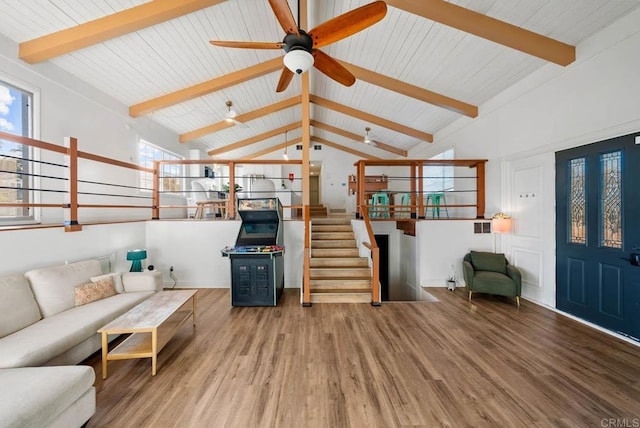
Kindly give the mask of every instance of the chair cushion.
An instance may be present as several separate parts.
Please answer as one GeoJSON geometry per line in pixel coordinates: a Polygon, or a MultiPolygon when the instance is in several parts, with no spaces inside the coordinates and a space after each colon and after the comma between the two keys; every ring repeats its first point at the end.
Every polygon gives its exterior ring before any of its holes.
{"type": "Polygon", "coordinates": [[[507,275],[496,272],[486,271],[476,271],[474,276],[473,285],[473,291],[506,296],[514,296],[518,295],[516,283],[510,278],[507,275]]]}
{"type": "Polygon", "coordinates": [[[41,316],[36,301],[27,281],[22,274],[14,274],[0,277],[0,338],[4,337],[36,322],[41,319],[41,316]]]}
{"type": "Polygon", "coordinates": [[[481,271],[499,272],[499,273],[507,274],[507,262],[504,254],[498,253],[481,252],[471,251],[471,260],[474,270],[481,271]]]}

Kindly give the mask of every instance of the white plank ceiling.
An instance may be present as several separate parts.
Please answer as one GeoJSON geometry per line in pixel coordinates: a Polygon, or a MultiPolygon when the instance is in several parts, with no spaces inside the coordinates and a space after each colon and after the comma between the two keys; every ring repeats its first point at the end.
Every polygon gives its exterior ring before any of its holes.
{"type": "MultiPolygon", "coordinates": [[[[266,0],[229,0],[215,6],[52,59],[56,65],[130,106],[282,56],[282,51],[219,48],[210,45],[208,40],[281,41],[284,34],[266,0]]],[[[366,30],[322,49],[333,57],[401,81],[479,106],[547,63],[543,60],[389,6],[385,19],[366,30]]],[[[639,0],[453,0],[455,4],[574,46],[639,6],[639,0]]],[[[347,89],[317,71],[311,71],[311,94],[438,136],[438,131],[458,118],[459,114],[362,81],[347,89]]],[[[150,113],[152,119],[180,135],[222,121],[226,112],[225,102],[231,99],[238,114],[249,112],[300,94],[301,86],[297,76],[285,92],[278,94],[274,91],[280,72],[274,72],[213,93],[150,113]]],[[[0,32],[17,42],[23,42],[146,3],[140,0],[0,0],[0,32]]],[[[246,128],[234,126],[183,144],[213,150],[301,120],[301,106],[294,106],[248,122],[246,128]]],[[[426,143],[413,137],[312,104],[311,119],[363,136],[364,128],[370,125],[372,138],[404,150],[426,143]]],[[[309,0],[309,28],[367,3],[360,0],[309,0]]],[[[378,157],[393,159],[396,155],[314,127],[311,134],[378,157]]],[[[241,158],[286,141],[283,134],[218,156],[222,158],[241,158]]],[[[299,129],[288,133],[289,140],[301,137],[299,129]]],[[[297,16],[297,1],[289,0],[292,13],[297,16]]]]}

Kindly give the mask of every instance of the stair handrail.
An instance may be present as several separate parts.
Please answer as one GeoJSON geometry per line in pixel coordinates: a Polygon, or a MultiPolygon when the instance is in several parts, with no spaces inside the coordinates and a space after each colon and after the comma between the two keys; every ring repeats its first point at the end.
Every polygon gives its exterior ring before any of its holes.
{"type": "Polygon", "coordinates": [[[371,251],[373,261],[372,262],[372,270],[371,293],[372,298],[371,305],[374,306],[381,306],[380,298],[379,275],[379,267],[380,263],[379,256],[379,250],[368,214],[368,210],[362,210],[362,219],[363,219],[369,240],[369,242],[363,242],[362,244],[371,251]]]}
{"type": "Polygon", "coordinates": [[[302,304],[305,308],[311,306],[310,283],[310,269],[311,247],[311,242],[310,237],[311,233],[310,220],[310,205],[304,205],[303,211],[304,227],[304,249],[303,272],[303,283],[302,304]]]}

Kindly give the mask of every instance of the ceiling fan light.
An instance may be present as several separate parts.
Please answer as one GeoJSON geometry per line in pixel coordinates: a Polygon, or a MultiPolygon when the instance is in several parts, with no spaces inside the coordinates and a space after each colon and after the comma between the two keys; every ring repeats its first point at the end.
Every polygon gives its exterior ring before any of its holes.
{"type": "Polygon", "coordinates": [[[293,49],[286,53],[283,60],[286,67],[291,71],[297,74],[301,74],[309,70],[313,66],[314,62],[314,57],[308,52],[304,50],[300,49],[293,49]]]}

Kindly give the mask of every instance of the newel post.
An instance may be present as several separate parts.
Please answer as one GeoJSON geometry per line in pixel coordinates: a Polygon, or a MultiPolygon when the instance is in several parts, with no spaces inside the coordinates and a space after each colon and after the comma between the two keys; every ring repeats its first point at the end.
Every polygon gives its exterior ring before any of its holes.
{"type": "Polygon", "coordinates": [[[67,169],[66,173],[67,179],[66,183],[65,206],[66,207],[64,224],[65,228],[65,232],[72,232],[81,231],[82,227],[78,221],[78,152],[77,139],[73,137],[65,137],[65,145],[67,148],[67,169]]]}

